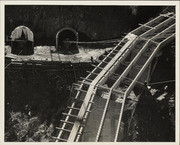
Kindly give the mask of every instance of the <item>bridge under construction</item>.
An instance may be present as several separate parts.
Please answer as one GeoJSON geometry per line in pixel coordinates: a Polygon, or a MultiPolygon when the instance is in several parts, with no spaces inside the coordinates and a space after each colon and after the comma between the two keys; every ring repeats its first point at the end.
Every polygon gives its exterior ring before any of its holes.
{"type": "Polygon", "coordinates": [[[152,60],[160,55],[160,50],[175,39],[175,13],[168,13],[166,14],[162,14],[148,22],[144,24],[140,24],[140,26],[126,35],[104,58],[89,74],[89,75],[76,83],[73,84],[69,103],[65,112],[63,112],[63,117],[56,129],[58,130],[58,135],[54,138],[58,143],[59,141],[66,142],[115,142],[122,141],[129,127],[135,109],[135,105],[131,111],[129,119],[126,121],[123,120],[129,104],[133,104],[137,104],[142,91],[137,91],[133,88],[141,88],[138,90],[142,90],[148,82],[152,68],[152,60]]]}

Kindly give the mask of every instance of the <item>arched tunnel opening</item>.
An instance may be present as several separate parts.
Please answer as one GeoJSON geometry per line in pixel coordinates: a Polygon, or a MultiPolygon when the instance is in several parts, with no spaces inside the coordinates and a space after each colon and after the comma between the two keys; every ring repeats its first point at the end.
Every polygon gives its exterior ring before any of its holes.
{"type": "MultiPolygon", "coordinates": [[[[70,97],[70,86],[81,77],[86,77],[89,71],[93,71],[94,67],[91,63],[81,62],[77,64],[75,63],[58,63],[54,60],[44,65],[46,66],[36,63],[38,65],[28,65],[28,59],[24,65],[17,64],[17,69],[13,63],[5,69],[5,113],[5,132],[4,139],[6,142],[29,141],[38,142],[53,141],[52,136],[55,136],[55,127],[60,125],[60,121],[64,116],[61,114],[64,113],[65,107],[69,105],[67,102],[70,98],[72,101],[78,101],[68,97],[70,97]],[[12,69],[10,69],[11,65],[12,69]]],[[[137,117],[133,119],[132,129],[128,137],[128,140],[133,141],[161,141],[165,139],[171,141],[169,137],[173,136],[175,132],[169,131],[169,123],[158,114],[153,114],[150,108],[153,108],[150,101],[147,98],[140,107],[137,107],[138,112],[137,117]],[[148,101],[148,105],[144,104],[148,101]],[[152,121],[149,124],[148,120],[152,121]],[[166,135],[167,133],[167,137],[163,137],[166,135]]],[[[39,38],[43,35],[49,41],[49,38],[57,38],[51,44],[43,39],[40,41],[36,39],[36,43],[38,41],[39,45],[43,45],[42,41],[46,43],[49,46],[56,44],[56,50],[68,54],[69,51],[74,53],[79,50],[77,43],[66,43],[66,41],[78,41],[82,42],[95,41],[95,40],[88,38],[90,32],[82,26],[81,29],[87,31],[87,34],[71,29],[65,28],[54,32],[57,28],[52,29],[49,27],[50,34],[45,32],[41,35],[41,30],[39,30],[39,25],[41,28],[41,21],[37,24],[33,21],[38,31],[32,30],[38,34],[40,34],[35,38],[39,38]]],[[[169,51],[164,53],[158,58],[157,67],[152,75],[152,79],[150,83],[160,82],[163,77],[166,80],[174,80],[175,62],[171,63],[171,59],[169,51]]],[[[161,84],[164,86],[160,88],[158,84],[152,88],[160,89],[167,85],[174,87],[170,82],[166,84],[161,84]]],[[[50,25],[52,19],[48,20],[49,16],[45,20],[45,24],[50,25]]],[[[20,39],[24,39],[24,34],[23,32],[20,39]]],[[[161,109],[152,111],[156,113],[161,109]]],[[[174,122],[173,114],[167,120],[171,117],[174,122]]],[[[99,49],[96,44],[95,49],[99,49]]],[[[111,120],[115,121],[114,116],[111,120]]],[[[45,49],[41,49],[40,53],[45,49]]],[[[107,55],[109,51],[107,51],[105,55],[107,55]]],[[[57,14],[52,15],[57,17],[57,14]]],[[[13,19],[14,23],[17,20],[13,19]]],[[[51,50],[52,47],[47,47],[51,50]]],[[[109,122],[109,117],[106,121],[109,122]]],[[[113,124],[110,129],[114,127],[113,124]]],[[[39,12],[43,12],[40,9],[39,12]]],[[[45,30],[49,28],[45,27],[45,30]]],[[[42,61],[41,59],[36,61],[42,61]]],[[[133,100],[135,103],[137,100],[133,100]]],[[[164,107],[166,105],[160,105],[164,107]]],[[[112,29],[117,31],[116,29],[112,29]]],[[[80,49],[80,42],[79,47],[80,49]]]]}
{"type": "Polygon", "coordinates": [[[64,53],[73,53],[71,54],[77,53],[79,52],[78,47],[78,43],[77,45],[78,39],[78,34],[74,29],[70,28],[64,28],[59,31],[58,32],[56,36],[56,50],[61,52],[64,53]]]}
{"type": "Polygon", "coordinates": [[[34,54],[34,35],[32,31],[27,27],[22,25],[23,26],[19,26],[15,28],[12,32],[10,37],[11,39],[11,45],[12,51],[11,49],[12,54],[21,55],[30,55],[34,54]]]}

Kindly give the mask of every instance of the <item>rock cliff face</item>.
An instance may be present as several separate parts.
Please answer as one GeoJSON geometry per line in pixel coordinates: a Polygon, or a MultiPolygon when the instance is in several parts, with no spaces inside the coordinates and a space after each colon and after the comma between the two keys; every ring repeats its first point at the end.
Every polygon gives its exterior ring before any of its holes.
{"type": "Polygon", "coordinates": [[[58,31],[63,28],[68,27],[75,29],[79,34],[79,38],[81,41],[86,40],[101,40],[106,39],[115,38],[119,36],[125,32],[127,32],[137,27],[139,23],[143,23],[152,17],[156,16],[165,8],[157,6],[156,7],[146,6],[141,7],[135,6],[53,6],[55,5],[49,6],[38,6],[30,5],[26,6],[22,5],[23,6],[16,6],[10,5],[5,7],[5,31],[6,35],[10,36],[11,32],[19,25],[24,25],[30,28],[33,32],[35,36],[35,44],[43,45],[55,45],[55,37],[58,31]]]}

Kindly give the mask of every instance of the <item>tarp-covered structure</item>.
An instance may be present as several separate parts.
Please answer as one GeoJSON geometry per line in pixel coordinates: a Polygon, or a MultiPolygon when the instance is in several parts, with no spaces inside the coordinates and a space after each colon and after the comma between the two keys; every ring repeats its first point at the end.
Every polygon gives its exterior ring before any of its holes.
{"type": "Polygon", "coordinates": [[[34,38],[33,33],[28,27],[24,26],[19,26],[17,27],[12,31],[11,36],[11,40],[14,41],[21,38],[22,34],[23,35],[26,37],[24,38],[30,41],[34,41],[34,40],[33,36],[34,38]]]}
{"type": "Polygon", "coordinates": [[[11,41],[12,53],[15,54],[22,55],[24,54],[29,55],[34,53],[33,45],[34,41],[34,37],[33,33],[28,27],[24,26],[19,26],[17,27],[12,31],[11,36],[11,41]]]}

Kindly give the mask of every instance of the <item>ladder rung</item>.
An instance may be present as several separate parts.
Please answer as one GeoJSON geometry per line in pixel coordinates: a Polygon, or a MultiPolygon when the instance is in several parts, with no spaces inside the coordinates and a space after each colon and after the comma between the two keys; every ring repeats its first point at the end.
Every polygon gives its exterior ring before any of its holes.
{"type": "Polygon", "coordinates": [[[114,57],[109,56],[105,56],[111,58],[112,59],[114,57]]]}
{"type": "Polygon", "coordinates": [[[90,101],[87,103],[92,103],[93,104],[95,102],[90,101]]]}
{"type": "Polygon", "coordinates": [[[110,63],[104,60],[100,63],[104,63],[103,62],[107,64],[110,63]]]}
{"type": "Polygon", "coordinates": [[[133,67],[136,69],[140,69],[144,66],[138,65],[133,67]]]}
{"type": "Polygon", "coordinates": [[[87,91],[80,89],[74,88],[75,90],[83,92],[87,92],[87,91]]]}
{"type": "Polygon", "coordinates": [[[104,56],[104,58],[108,56],[104,54],[101,56],[104,56]]]}
{"type": "Polygon", "coordinates": [[[97,85],[97,87],[103,89],[110,90],[110,88],[106,87],[107,86],[97,85]]]}
{"type": "Polygon", "coordinates": [[[132,82],[133,80],[131,78],[125,77],[124,76],[123,82],[132,82]]]}
{"type": "Polygon", "coordinates": [[[73,85],[78,86],[80,86],[82,84],[74,83],[73,84],[73,85]]]}
{"type": "MultiPolygon", "coordinates": [[[[113,51],[119,52],[118,51],[120,50],[114,50],[116,49],[112,50],[113,51]]],[[[119,45],[120,46],[122,47],[123,46],[119,45]]]]}
{"type": "Polygon", "coordinates": [[[116,76],[120,76],[121,75],[113,72],[111,73],[116,76]]]}
{"type": "Polygon", "coordinates": [[[78,132],[77,133],[78,135],[82,135],[82,133],[78,132]]]}
{"type": "Polygon", "coordinates": [[[156,44],[160,44],[159,43],[153,40],[145,38],[140,36],[139,38],[143,39],[147,41],[150,40],[150,42],[152,42],[156,44]]]}
{"type": "Polygon", "coordinates": [[[133,53],[137,54],[140,50],[141,49],[133,49],[132,52],[133,53]]]}
{"type": "Polygon", "coordinates": [[[52,136],[53,139],[54,137],[54,139],[63,141],[67,142],[67,140],[65,139],[60,138],[52,136]]]}
{"type": "Polygon", "coordinates": [[[123,62],[120,63],[127,66],[131,63],[130,62],[123,61],[123,62]]]}
{"type": "Polygon", "coordinates": [[[102,70],[105,68],[103,68],[98,66],[96,67],[102,70]]]}
{"type": "Polygon", "coordinates": [[[149,40],[152,42],[156,44],[160,44],[159,43],[153,40],[149,40]]]}
{"type": "Polygon", "coordinates": [[[118,79],[117,76],[109,76],[108,79],[115,81],[118,79]]]}
{"type": "Polygon", "coordinates": [[[127,97],[127,100],[132,100],[130,101],[138,102],[139,100],[138,99],[134,99],[130,98],[127,97]]]}
{"type": "Polygon", "coordinates": [[[153,53],[151,52],[146,52],[148,53],[144,53],[144,56],[149,56],[153,53]]]}
{"type": "Polygon", "coordinates": [[[92,85],[88,82],[78,81],[79,82],[86,85],[92,85]]]}
{"type": "Polygon", "coordinates": [[[116,55],[118,53],[112,52],[111,53],[111,54],[115,54],[116,55]]]}
{"type": "Polygon", "coordinates": [[[63,120],[59,120],[62,122],[74,125],[74,123],[72,122],[67,121],[63,120]]]}
{"type": "MultiPolygon", "coordinates": [[[[103,89],[110,90],[110,88],[100,85],[97,85],[97,87],[103,89]]],[[[112,92],[121,93],[119,94],[124,94],[124,92],[114,89],[113,88],[112,92]]]]}
{"type": "Polygon", "coordinates": [[[71,98],[71,100],[75,101],[79,101],[83,102],[84,100],[79,99],[75,98],[71,98]]]}
{"type": "Polygon", "coordinates": [[[79,77],[84,80],[93,81],[93,80],[82,77],[79,77]]]}
{"type": "Polygon", "coordinates": [[[57,127],[56,128],[56,129],[61,130],[68,132],[71,132],[71,130],[61,128],[57,127]]]}
{"type": "Polygon", "coordinates": [[[91,113],[91,111],[89,110],[87,110],[85,111],[91,113]]]}
{"type": "Polygon", "coordinates": [[[128,86],[132,83],[130,82],[125,81],[121,83],[125,84],[123,85],[128,85],[128,86]]]}
{"type": "Polygon", "coordinates": [[[69,109],[80,110],[80,108],[77,108],[68,106],[69,109]]]}
{"type": "Polygon", "coordinates": [[[61,113],[64,115],[73,117],[77,118],[77,116],[75,115],[65,113],[61,113]]]}
{"type": "Polygon", "coordinates": [[[80,86],[75,86],[74,84],[73,89],[74,90],[78,91],[80,88],[80,86]]]}
{"type": "Polygon", "coordinates": [[[87,71],[85,72],[91,73],[97,75],[99,74],[89,71],[87,71]]]}
{"type": "Polygon", "coordinates": [[[154,29],[154,27],[149,26],[145,24],[141,24],[139,23],[140,26],[143,26],[149,28],[154,29]]]}
{"type": "Polygon", "coordinates": [[[123,94],[125,93],[122,91],[118,91],[120,90],[113,89],[112,92],[123,94]]]}
{"type": "Polygon", "coordinates": [[[96,68],[97,66],[93,64],[91,64],[92,66],[96,68]]]}
{"type": "Polygon", "coordinates": [[[85,124],[82,124],[79,126],[84,127],[85,127],[85,124]]]}
{"type": "Polygon", "coordinates": [[[167,17],[175,19],[175,15],[171,16],[168,15],[170,14],[160,14],[160,16],[167,17]]]}
{"type": "Polygon", "coordinates": [[[115,100],[115,102],[122,103],[123,99],[124,98],[119,98],[115,100]]]}

